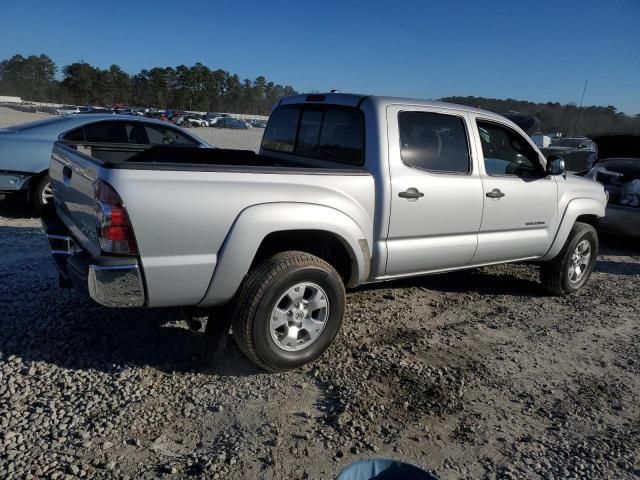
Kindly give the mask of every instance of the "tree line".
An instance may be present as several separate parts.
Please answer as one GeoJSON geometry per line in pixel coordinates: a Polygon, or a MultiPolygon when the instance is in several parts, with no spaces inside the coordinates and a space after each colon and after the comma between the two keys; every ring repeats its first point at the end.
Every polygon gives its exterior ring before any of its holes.
{"type": "MultiPolygon", "coordinates": [[[[157,67],[131,75],[115,64],[106,69],[100,69],[82,61],[61,67],[62,79],[57,80],[58,67],[52,59],[44,54],[25,57],[19,54],[0,62],[0,95],[14,95],[33,101],[101,106],[119,104],[136,106],[204,111],[217,111],[268,115],[272,107],[281,97],[297,93],[292,87],[274,84],[261,75],[254,80],[245,79],[222,69],[213,70],[199,62],[192,66],[157,67]]],[[[579,107],[574,104],[538,103],[509,99],[505,100],[469,96],[465,97],[445,97],[444,101],[482,108],[499,113],[515,112],[538,117],[544,133],[559,132],[572,135],[615,132],[626,133],[640,133],[640,115],[628,116],[613,106],[595,106],[579,107]]]]}
{"type": "Polygon", "coordinates": [[[547,133],[561,132],[567,135],[591,135],[605,133],[640,133],[640,115],[630,116],[618,111],[615,106],[593,106],[579,107],[574,104],[562,104],[555,102],[539,103],[510,99],[504,100],[470,96],[462,97],[444,97],[443,101],[476,107],[502,114],[513,112],[537,117],[540,121],[542,132],[547,133]]]}
{"type": "Polygon", "coordinates": [[[239,76],[221,69],[213,70],[200,63],[190,66],[180,65],[176,67],[157,67],[131,75],[115,64],[106,69],[101,69],[82,61],[61,67],[62,80],[57,80],[58,67],[52,59],[44,54],[25,57],[19,54],[0,62],[0,95],[21,96],[24,100],[101,106],[121,104],[125,105],[199,111],[229,111],[240,113],[268,115],[272,107],[281,97],[298,93],[291,87],[270,82],[262,75],[253,80],[247,79],[241,80],[239,76]]]}

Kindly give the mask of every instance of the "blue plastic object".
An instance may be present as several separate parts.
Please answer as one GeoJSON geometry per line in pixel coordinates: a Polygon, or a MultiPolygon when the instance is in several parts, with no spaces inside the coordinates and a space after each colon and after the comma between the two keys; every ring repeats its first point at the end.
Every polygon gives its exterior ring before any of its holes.
{"type": "Polygon", "coordinates": [[[360,460],[346,467],[338,476],[335,480],[439,480],[434,475],[414,465],[391,459],[373,458],[369,459],[360,460]]]}

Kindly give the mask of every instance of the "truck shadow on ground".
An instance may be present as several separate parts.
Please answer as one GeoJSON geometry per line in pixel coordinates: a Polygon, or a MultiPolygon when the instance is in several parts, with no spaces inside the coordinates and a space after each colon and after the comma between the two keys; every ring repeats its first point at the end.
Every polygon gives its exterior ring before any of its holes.
{"type": "Polygon", "coordinates": [[[96,370],[108,373],[117,373],[130,367],[151,367],[167,373],[202,373],[223,376],[245,376],[260,373],[241,353],[230,337],[223,351],[215,355],[213,342],[201,331],[193,331],[186,327],[185,317],[179,309],[110,309],[99,306],[80,294],[70,290],[60,290],[57,285],[57,278],[49,259],[38,259],[38,268],[27,268],[21,272],[11,273],[0,272],[3,278],[0,288],[0,302],[3,306],[0,316],[0,359],[6,361],[13,355],[25,362],[44,362],[72,370],[96,370]]]}
{"type": "Polygon", "coordinates": [[[0,216],[3,217],[13,219],[24,219],[39,218],[39,214],[37,210],[27,202],[26,196],[12,197],[10,196],[0,200],[0,216]]]}
{"type": "Polygon", "coordinates": [[[421,288],[446,293],[469,293],[499,295],[507,295],[529,297],[537,297],[547,295],[537,279],[538,273],[538,267],[534,265],[523,265],[518,268],[522,269],[523,277],[502,272],[502,266],[487,267],[448,273],[435,274],[388,281],[381,283],[365,285],[354,291],[369,291],[383,289],[421,288]],[[522,278],[526,275],[533,278],[522,278]]]}

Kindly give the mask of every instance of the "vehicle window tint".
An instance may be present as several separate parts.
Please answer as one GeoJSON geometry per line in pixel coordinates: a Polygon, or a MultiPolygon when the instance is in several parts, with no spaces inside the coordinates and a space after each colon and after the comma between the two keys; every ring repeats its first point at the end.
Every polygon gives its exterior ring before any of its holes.
{"type": "Polygon", "coordinates": [[[305,110],[302,114],[296,147],[296,152],[301,154],[314,156],[318,156],[318,150],[319,138],[321,130],[321,125],[323,114],[322,110],[305,110]]]}
{"type": "Polygon", "coordinates": [[[128,137],[125,122],[116,122],[106,121],[91,124],[84,127],[85,135],[86,142],[103,143],[128,143],[128,137]]]}
{"type": "Polygon", "coordinates": [[[466,132],[463,119],[457,116],[426,112],[410,111],[399,112],[398,118],[400,135],[400,150],[402,162],[410,167],[439,172],[458,172],[465,173],[470,171],[469,151],[466,132]]]}
{"type": "Polygon", "coordinates": [[[166,145],[190,146],[199,145],[196,141],[185,135],[173,128],[154,124],[145,124],[145,130],[149,144],[166,145]]]}
{"type": "Polygon", "coordinates": [[[81,127],[66,133],[63,137],[64,140],[75,142],[81,142],[85,141],[84,132],[84,131],[83,127],[81,127]]]}
{"type": "Polygon", "coordinates": [[[363,161],[364,130],[362,117],[358,110],[353,109],[316,106],[310,108],[284,107],[276,109],[271,115],[264,134],[262,145],[262,149],[298,154],[330,161],[355,165],[361,165],[363,161]]]}
{"type": "Polygon", "coordinates": [[[525,177],[546,175],[539,161],[538,155],[531,145],[518,133],[510,128],[489,122],[478,121],[477,124],[482,147],[486,172],[490,175],[513,175],[525,177]]]}
{"type": "Polygon", "coordinates": [[[363,148],[364,138],[362,117],[357,110],[343,109],[326,109],[324,116],[318,149],[320,158],[333,161],[355,165],[360,165],[363,161],[363,148]]]}
{"type": "Polygon", "coordinates": [[[263,137],[262,148],[269,150],[284,152],[293,152],[300,111],[298,108],[279,108],[272,113],[263,137]]]}

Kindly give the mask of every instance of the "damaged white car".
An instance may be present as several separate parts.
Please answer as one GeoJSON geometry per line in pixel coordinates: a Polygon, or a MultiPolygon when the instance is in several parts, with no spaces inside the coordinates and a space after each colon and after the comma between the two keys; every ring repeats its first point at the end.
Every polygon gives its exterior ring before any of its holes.
{"type": "Polygon", "coordinates": [[[625,236],[640,237],[640,134],[637,135],[611,135],[595,137],[593,139],[597,146],[597,158],[589,171],[585,173],[585,177],[593,179],[603,184],[609,196],[609,201],[606,210],[606,216],[600,220],[600,230],[625,236]]]}

